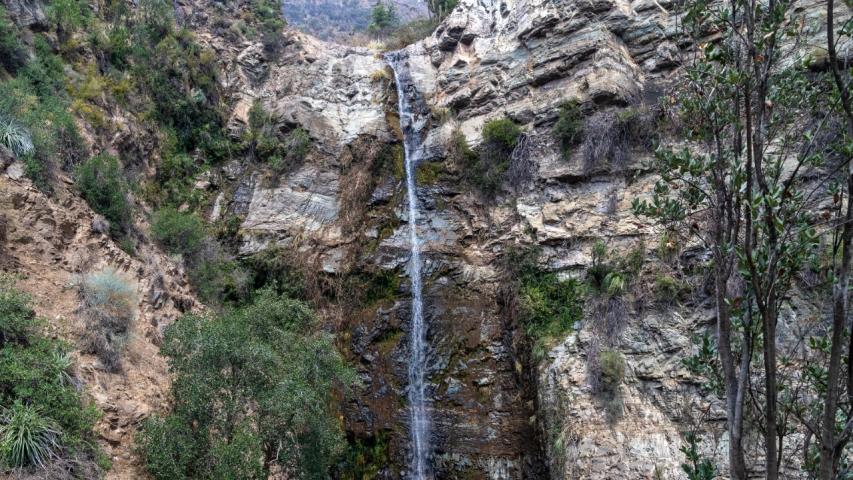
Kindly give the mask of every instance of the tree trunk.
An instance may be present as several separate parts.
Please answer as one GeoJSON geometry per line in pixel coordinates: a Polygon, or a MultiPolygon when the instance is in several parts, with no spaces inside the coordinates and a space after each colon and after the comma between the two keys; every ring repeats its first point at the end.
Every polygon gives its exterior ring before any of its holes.
{"type": "MultiPolygon", "coordinates": [[[[827,377],[827,389],[821,422],[819,479],[830,480],[835,477],[839,452],[844,451],[836,445],[836,413],[839,401],[843,350],[843,337],[847,321],[849,281],[849,271],[851,260],[851,238],[853,238],[853,177],[853,165],[848,158],[847,206],[842,229],[842,259],[836,270],[835,281],[833,288],[833,308],[830,356],[827,377]]],[[[838,69],[834,38],[834,0],[827,0],[827,37],[829,62],[847,119],[848,133],[853,139],[853,112],[851,108],[849,94],[838,69]]],[[[848,365],[848,384],[850,374],[853,369],[853,365],[848,365]]]]}

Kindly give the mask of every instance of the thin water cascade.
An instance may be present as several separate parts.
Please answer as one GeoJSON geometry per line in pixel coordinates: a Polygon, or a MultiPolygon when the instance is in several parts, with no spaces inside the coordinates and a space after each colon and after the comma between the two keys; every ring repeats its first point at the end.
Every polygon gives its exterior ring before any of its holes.
{"type": "Polygon", "coordinates": [[[422,134],[425,124],[425,117],[418,107],[423,103],[412,81],[407,64],[408,58],[404,52],[394,52],[385,56],[395,75],[400,124],[403,135],[405,169],[407,189],[408,217],[411,253],[410,257],[409,274],[411,279],[412,301],[411,307],[410,358],[408,370],[408,393],[411,446],[410,478],[414,480],[424,480],[430,477],[429,459],[430,453],[430,420],[427,408],[426,381],[426,327],[423,314],[421,243],[417,230],[417,221],[419,216],[416,183],[416,166],[421,156],[422,134]]]}

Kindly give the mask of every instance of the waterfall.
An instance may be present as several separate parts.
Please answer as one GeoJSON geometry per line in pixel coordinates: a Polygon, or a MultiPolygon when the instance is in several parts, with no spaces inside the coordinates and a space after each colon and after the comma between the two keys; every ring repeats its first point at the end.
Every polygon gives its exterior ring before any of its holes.
{"type": "Polygon", "coordinates": [[[408,393],[411,448],[410,479],[423,480],[429,477],[430,433],[430,420],[427,408],[425,377],[426,373],[426,328],[423,317],[421,243],[417,230],[418,208],[416,185],[416,167],[421,155],[422,134],[425,124],[426,116],[422,115],[421,100],[409,74],[406,54],[402,52],[396,52],[385,55],[395,75],[400,125],[403,136],[405,169],[407,190],[408,218],[411,253],[409,267],[412,294],[411,307],[410,358],[408,370],[408,393]]]}

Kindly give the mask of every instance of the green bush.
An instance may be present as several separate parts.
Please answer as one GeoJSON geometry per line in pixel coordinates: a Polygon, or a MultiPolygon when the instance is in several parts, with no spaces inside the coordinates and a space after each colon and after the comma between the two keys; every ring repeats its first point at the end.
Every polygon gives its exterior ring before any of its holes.
{"type": "Polygon", "coordinates": [[[189,212],[181,212],[171,207],[166,207],[155,213],[151,226],[153,237],[171,253],[175,254],[192,255],[198,251],[206,237],[204,222],[196,214],[189,212]]]}
{"type": "MultiPolygon", "coordinates": [[[[494,195],[504,181],[505,173],[509,168],[513,151],[519,140],[522,133],[519,127],[508,118],[498,118],[486,122],[482,130],[483,141],[476,156],[468,154],[460,144],[453,147],[460,149],[459,155],[466,163],[462,165],[463,171],[463,179],[480,190],[480,192],[488,196],[494,195]]],[[[460,140],[458,136],[454,136],[453,142],[457,144],[460,140]]]]}
{"type": "Polygon", "coordinates": [[[678,301],[679,297],[684,293],[685,287],[682,282],[672,276],[662,273],[658,273],[655,278],[655,290],[659,302],[666,304],[670,304],[678,301]]]}
{"type": "Polygon", "coordinates": [[[266,50],[273,53],[277,51],[281,44],[282,33],[283,29],[286,24],[282,12],[281,4],[274,0],[253,0],[251,4],[250,17],[250,24],[258,32],[266,50]]]}
{"type": "Polygon", "coordinates": [[[583,114],[580,108],[580,103],[576,100],[570,100],[564,102],[560,105],[558,119],[553,128],[553,134],[559,144],[564,157],[568,157],[572,149],[582,141],[584,124],[583,123],[583,114]]]}
{"type": "Polygon", "coordinates": [[[5,8],[0,4],[0,66],[8,72],[14,74],[27,63],[28,57],[25,47],[21,40],[21,33],[15,24],[11,21],[5,8]]]}
{"type": "Polygon", "coordinates": [[[220,251],[205,259],[192,259],[190,275],[191,281],[199,296],[208,304],[217,305],[237,304],[246,298],[249,290],[250,280],[248,272],[236,261],[225,256],[220,251]]]}
{"type": "Polygon", "coordinates": [[[592,264],[587,270],[586,274],[589,285],[598,292],[613,297],[619,296],[627,292],[631,283],[639,274],[645,259],[645,246],[642,241],[637,248],[633,249],[628,255],[613,259],[609,253],[607,245],[599,239],[592,247],[592,264]]]}
{"type": "Polygon", "coordinates": [[[258,161],[267,163],[280,172],[289,170],[301,164],[310,149],[311,141],[307,131],[300,127],[294,129],[282,138],[277,131],[274,120],[270,114],[265,111],[261,103],[256,100],[249,112],[249,128],[246,140],[254,156],[258,161]]]}
{"type": "Polygon", "coordinates": [[[332,389],[351,384],[355,376],[338,354],[329,335],[319,331],[312,312],[300,302],[283,297],[266,288],[259,292],[251,304],[216,316],[185,315],[167,329],[162,350],[174,375],[172,411],[167,417],[148,420],[140,433],[138,442],[146,467],[155,479],[217,478],[266,478],[275,462],[295,478],[327,478],[329,465],[342,450],[343,442],[340,426],[333,412],[332,389]]]}
{"type": "MultiPolygon", "coordinates": [[[[19,70],[16,77],[0,82],[0,118],[8,125],[14,126],[2,128],[13,137],[20,137],[20,133],[27,133],[30,141],[14,141],[21,145],[12,149],[17,149],[26,168],[25,172],[35,185],[44,191],[50,191],[54,170],[58,167],[66,167],[76,165],[84,155],[85,149],[69,107],[69,100],[65,90],[64,65],[60,58],[53,54],[51,48],[42,37],[38,36],[34,42],[36,57],[19,70]]],[[[12,141],[3,140],[3,144],[12,145],[12,141]]]]}
{"type": "Polygon", "coordinates": [[[546,344],[549,340],[565,336],[583,316],[583,300],[584,294],[583,285],[574,279],[560,280],[555,273],[545,271],[538,264],[539,253],[536,248],[523,251],[511,250],[506,259],[511,272],[518,282],[518,298],[520,319],[526,335],[532,341],[534,358],[540,359],[544,356],[546,344]]]}
{"type": "Polygon", "coordinates": [[[77,30],[85,25],[90,16],[90,11],[88,6],[88,2],[81,0],[52,0],[46,8],[47,17],[57,31],[60,41],[64,42],[77,30]]]}
{"type": "Polygon", "coordinates": [[[511,120],[507,118],[501,118],[488,121],[484,124],[482,135],[484,143],[491,146],[507,157],[511,154],[517,143],[522,132],[518,126],[511,120]]]}
{"type": "Polygon", "coordinates": [[[602,389],[608,392],[615,392],[624,380],[626,366],[624,356],[619,352],[615,350],[605,350],[599,353],[600,371],[600,380],[602,389]]]}
{"type": "MultiPolygon", "coordinates": [[[[204,170],[205,166],[200,164],[189,154],[175,151],[172,145],[164,149],[161,162],[153,180],[146,188],[146,197],[152,204],[163,207],[167,206],[176,207],[187,205],[191,208],[196,208],[203,202],[204,192],[194,188],[195,178],[204,170]]],[[[178,141],[172,137],[166,140],[166,144],[178,141]]]]}
{"type": "Polygon", "coordinates": [[[95,354],[100,358],[106,370],[113,373],[121,371],[121,355],[130,335],[130,331],[135,315],[137,296],[134,285],[111,269],[85,275],[81,281],[80,294],[82,301],[81,313],[85,320],[86,330],[83,340],[84,351],[95,354]]]}
{"type": "Polygon", "coordinates": [[[132,207],[128,199],[129,191],[121,166],[116,158],[108,155],[98,155],[87,160],[78,167],[76,173],[75,183],[82,196],[94,211],[104,216],[110,223],[110,229],[112,234],[117,237],[128,232],[132,223],[132,207]]]}
{"type": "Polygon", "coordinates": [[[293,130],[286,135],[281,145],[283,152],[282,154],[270,158],[269,163],[275,170],[280,172],[291,170],[299,165],[303,162],[311,147],[311,140],[307,131],[300,127],[293,130]]]}
{"type": "Polygon", "coordinates": [[[14,279],[10,277],[0,274],[0,347],[13,343],[23,343],[36,334],[38,325],[33,312],[29,307],[30,297],[14,289],[14,279]]]}
{"type": "Polygon", "coordinates": [[[98,453],[92,428],[98,413],[92,406],[85,406],[71,378],[68,348],[64,343],[44,337],[41,332],[40,324],[29,305],[29,298],[14,288],[14,282],[8,277],[0,277],[0,412],[0,473],[8,468],[45,465],[59,455],[63,459],[71,459],[68,475],[73,478],[93,478],[87,473],[97,469],[96,458],[98,453]]]}

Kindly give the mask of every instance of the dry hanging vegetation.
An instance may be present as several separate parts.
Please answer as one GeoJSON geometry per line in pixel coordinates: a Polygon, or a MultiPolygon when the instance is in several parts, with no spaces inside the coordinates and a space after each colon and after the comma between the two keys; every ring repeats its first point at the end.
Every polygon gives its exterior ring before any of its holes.
{"type": "Polygon", "coordinates": [[[86,331],[83,338],[83,348],[85,352],[97,355],[107,371],[115,373],[121,371],[122,367],[121,359],[123,351],[129,339],[130,332],[136,313],[137,295],[135,286],[112,269],[107,269],[100,272],[85,274],[80,284],[80,295],[82,304],[80,310],[86,324],[86,331]]]}

